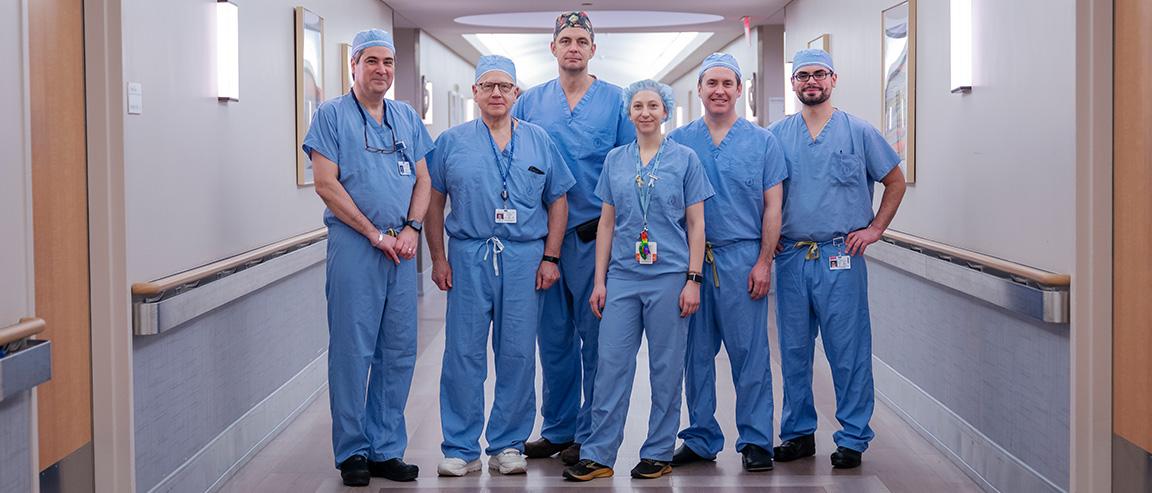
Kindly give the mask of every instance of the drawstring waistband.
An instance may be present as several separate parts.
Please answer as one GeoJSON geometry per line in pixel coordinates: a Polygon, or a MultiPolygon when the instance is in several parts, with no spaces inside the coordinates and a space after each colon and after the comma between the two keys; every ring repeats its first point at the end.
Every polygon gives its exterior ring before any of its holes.
{"type": "Polygon", "coordinates": [[[485,250],[483,259],[486,261],[488,259],[490,252],[492,255],[492,263],[495,276],[500,277],[500,271],[498,258],[505,248],[505,247],[499,238],[493,236],[484,241],[486,242],[480,247],[485,250]]]}
{"type": "Polygon", "coordinates": [[[720,285],[717,269],[715,262],[715,257],[713,247],[710,242],[705,242],[704,258],[705,262],[711,265],[712,273],[715,287],[719,289],[720,285]]]}
{"type": "Polygon", "coordinates": [[[805,260],[815,260],[821,258],[820,245],[823,244],[829,244],[833,246],[839,246],[843,247],[845,243],[845,236],[838,236],[830,240],[822,242],[813,241],[809,240],[805,241],[798,241],[794,243],[794,248],[807,248],[807,251],[805,255],[805,260]]]}

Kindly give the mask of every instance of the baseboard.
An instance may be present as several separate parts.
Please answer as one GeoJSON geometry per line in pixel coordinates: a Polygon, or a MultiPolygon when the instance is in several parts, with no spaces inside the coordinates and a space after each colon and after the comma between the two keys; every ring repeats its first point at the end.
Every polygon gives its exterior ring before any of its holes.
{"type": "Polygon", "coordinates": [[[992,492],[1061,492],[1065,491],[1001,447],[929,394],[878,358],[873,355],[873,371],[877,397],[889,406],[914,429],[943,453],[983,489],[992,492]]]}
{"type": "Polygon", "coordinates": [[[325,351],[287,382],[255,406],[217,436],[176,470],[150,490],[150,492],[195,492],[214,491],[219,488],[284,429],[327,387],[327,352],[325,351]]]}

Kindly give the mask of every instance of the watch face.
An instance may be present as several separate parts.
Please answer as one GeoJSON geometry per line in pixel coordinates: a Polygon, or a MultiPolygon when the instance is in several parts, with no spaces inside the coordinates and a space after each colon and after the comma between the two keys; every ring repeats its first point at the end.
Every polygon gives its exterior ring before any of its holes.
{"type": "Polygon", "coordinates": [[[408,223],[409,226],[417,230],[422,230],[422,221],[410,220],[408,223]]]}

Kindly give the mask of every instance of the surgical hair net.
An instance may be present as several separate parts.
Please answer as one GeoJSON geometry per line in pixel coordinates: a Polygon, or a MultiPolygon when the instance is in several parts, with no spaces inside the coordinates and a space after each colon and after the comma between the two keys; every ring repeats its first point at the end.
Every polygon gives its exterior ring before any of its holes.
{"type": "Polygon", "coordinates": [[[369,47],[382,46],[387,48],[392,52],[394,57],[396,52],[393,38],[388,32],[381,29],[369,29],[358,32],[354,37],[352,51],[352,58],[356,58],[363,50],[369,47]]]}
{"type": "Polygon", "coordinates": [[[477,64],[475,74],[475,82],[479,82],[482,77],[489,72],[496,71],[502,72],[510,76],[515,84],[516,78],[516,71],[515,66],[512,60],[506,57],[498,55],[485,55],[480,58],[477,64]]]}
{"type": "Polygon", "coordinates": [[[561,31],[570,27],[574,27],[584,29],[589,32],[589,36],[594,42],[595,34],[592,25],[587,13],[583,11],[564,12],[558,16],[555,23],[553,37],[554,41],[561,31]]]}
{"type": "Polygon", "coordinates": [[[803,67],[817,65],[825,68],[830,72],[834,72],[833,63],[830,54],[820,49],[805,49],[797,52],[793,58],[793,75],[803,67]]]}
{"type": "Polygon", "coordinates": [[[742,75],[737,61],[732,55],[725,53],[713,53],[704,60],[698,73],[698,82],[701,80],[705,72],[710,69],[716,67],[721,67],[729,69],[733,71],[739,85],[742,80],[742,75]]]}
{"type": "Polygon", "coordinates": [[[672,88],[665,84],[649,79],[631,83],[623,92],[623,98],[622,111],[625,117],[630,117],[630,107],[633,99],[636,94],[641,91],[652,91],[658,94],[662,100],[666,114],[664,122],[669,120],[675,108],[675,100],[672,88]]]}

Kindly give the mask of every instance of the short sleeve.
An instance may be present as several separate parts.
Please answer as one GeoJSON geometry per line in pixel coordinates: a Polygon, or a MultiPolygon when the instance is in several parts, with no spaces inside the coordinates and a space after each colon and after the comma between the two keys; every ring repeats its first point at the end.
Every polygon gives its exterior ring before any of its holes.
{"type": "Polygon", "coordinates": [[[447,170],[447,156],[450,146],[448,142],[452,139],[446,131],[435,141],[435,145],[432,151],[427,154],[427,164],[431,180],[431,187],[442,194],[447,194],[447,180],[446,176],[447,170]]]}
{"type": "Polygon", "coordinates": [[[414,163],[426,158],[434,147],[431,137],[425,126],[415,111],[411,106],[405,105],[404,107],[408,116],[412,131],[409,157],[414,163]]]}
{"type": "Polygon", "coordinates": [[[699,159],[693,151],[687,149],[688,163],[684,177],[684,190],[685,206],[692,205],[712,197],[715,193],[699,159]]]}
{"type": "Polygon", "coordinates": [[[311,159],[313,150],[333,162],[339,164],[339,148],[337,131],[338,127],[337,123],[338,119],[336,100],[323,103],[314,114],[308,131],[301,147],[305,154],[311,159]]]}
{"type": "Polygon", "coordinates": [[[772,133],[768,133],[764,158],[763,190],[767,190],[784,181],[788,176],[786,161],[783,149],[778,140],[772,133]]]}
{"type": "Polygon", "coordinates": [[[543,147],[543,153],[546,157],[548,173],[545,186],[544,199],[545,203],[551,204],[575,185],[575,180],[555,143],[541,130],[538,137],[543,147]]]}
{"type": "Polygon", "coordinates": [[[881,181],[895,167],[900,164],[900,157],[892,147],[884,138],[876,128],[865,124],[864,133],[864,156],[869,179],[873,181],[881,181]]]}
{"type": "Polygon", "coordinates": [[[595,195],[605,204],[615,206],[611,191],[611,181],[610,174],[611,162],[616,153],[610,152],[607,156],[595,189],[595,195]]]}

